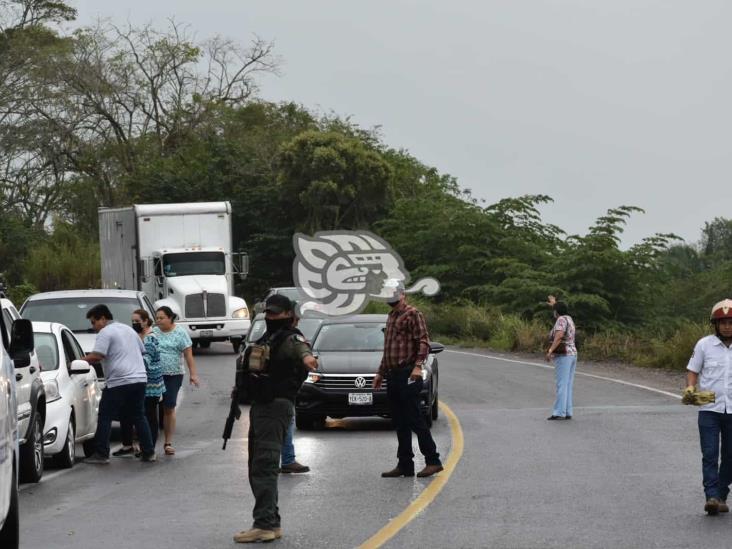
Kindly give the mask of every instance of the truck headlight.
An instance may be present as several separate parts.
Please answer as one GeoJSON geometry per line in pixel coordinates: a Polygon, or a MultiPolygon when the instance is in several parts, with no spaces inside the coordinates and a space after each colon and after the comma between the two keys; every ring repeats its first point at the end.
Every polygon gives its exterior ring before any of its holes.
{"type": "Polygon", "coordinates": [[[321,379],[321,375],[319,373],[315,372],[309,372],[307,377],[305,381],[305,383],[309,383],[311,384],[316,383],[321,379]]]}
{"type": "Polygon", "coordinates": [[[44,388],[46,396],[46,403],[50,403],[55,401],[61,399],[61,397],[57,381],[55,380],[49,380],[44,383],[44,388]]]}
{"type": "Polygon", "coordinates": [[[248,319],[250,318],[249,311],[247,307],[243,307],[234,311],[232,315],[233,318],[242,319],[248,319]]]}

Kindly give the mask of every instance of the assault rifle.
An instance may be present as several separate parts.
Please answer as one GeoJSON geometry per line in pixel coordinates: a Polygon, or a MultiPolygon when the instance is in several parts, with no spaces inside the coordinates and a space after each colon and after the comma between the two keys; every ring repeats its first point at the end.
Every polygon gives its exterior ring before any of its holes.
{"type": "Polygon", "coordinates": [[[239,398],[238,389],[234,388],[232,392],[231,404],[229,413],[227,417],[223,434],[223,443],[222,450],[225,450],[229,439],[231,438],[234,422],[241,418],[241,410],[239,406],[239,398]]]}

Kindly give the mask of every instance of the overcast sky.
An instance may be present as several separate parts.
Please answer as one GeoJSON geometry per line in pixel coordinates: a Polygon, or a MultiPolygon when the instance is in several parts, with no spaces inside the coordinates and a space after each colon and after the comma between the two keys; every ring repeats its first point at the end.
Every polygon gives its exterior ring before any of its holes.
{"type": "Polygon", "coordinates": [[[633,243],[655,232],[674,232],[690,242],[698,241],[703,223],[717,216],[732,217],[730,185],[732,76],[730,67],[732,3],[721,0],[480,0],[373,0],[358,3],[346,0],[144,0],[71,0],[83,25],[102,15],[118,22],[165,24],[167,16],[190,24],[200,39],[218,34],[246,42],[255,34],[274,41],[283,61],[282,76],[261,79],[261,97],[271,100],[293,100],[311,108],[348,115],[364,127],[381,126],[385,141],[392,147],[405,148],[422,161],[454,176],[477,197],[491,203],[508,196],[543,193],[552,196],[556,203],[543,209],[544,218],[572,233],[584,233],[589,225],[609,208],[624,204],[646,209],[628,224],[625,243],[633,243]]]}

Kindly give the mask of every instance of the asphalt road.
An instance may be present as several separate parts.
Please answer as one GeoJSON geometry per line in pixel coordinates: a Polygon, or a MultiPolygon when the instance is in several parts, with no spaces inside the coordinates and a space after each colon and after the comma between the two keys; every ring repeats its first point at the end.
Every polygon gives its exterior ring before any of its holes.
{"type": "MultiPolygon", "coordinates": [[[[578,375],[575,384],[575,416],[572,421],[546,422],[553,398],[553,371],[544,367],[449,351],[440,356],[440,396],[458,416],[464,435],[464,454],[446,485],[429,506],[384,546],[388,547],[597,548],[725,547],[732,545],[731,516],[705,517],[695,410],[680,405],[678,399],[639,388],[578,375]]],[[[179,414],[178,454],[150,465],[119,457],[108,466],[77,465],[71,472],[49,470],[40,485],[24,485],[21,494],[22,548],[88,548],[188,548],[233,547],[232,534],[250,526],[253,503],[246,478],[246,421],[238,422],[226,452],[222,451],[220,437],[228,407],[228,394],[233,376],[233,356],[225,345],[216,345],[196,356],[204,387],[186,390],[179,414]]],[[[357,547],[395,517],[429,485],[430,479],[380,479],[379,473],[395,465],[396,441],[385,419],[328,421],[327,430],[296,434],[297,459],[313,468],[310,474],[280,477],[280,504],[285,537],[276,543],[278,547],[357,547]]],[[[451,428],[443,417],[432,429],[444,457],[450,452],[451,428]]]]}

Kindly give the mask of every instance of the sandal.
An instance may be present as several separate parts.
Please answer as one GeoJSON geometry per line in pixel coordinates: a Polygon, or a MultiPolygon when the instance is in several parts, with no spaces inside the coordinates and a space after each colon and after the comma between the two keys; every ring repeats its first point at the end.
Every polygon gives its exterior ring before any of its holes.
{"type": "Polygon", "coordinates": [[[164,443],[164,451],[165,455],[174,455],[175,453],[175,449],[172,444],[173,443],[164,443]]]}

